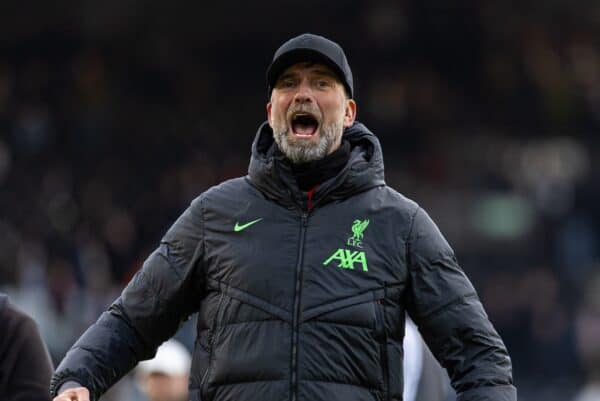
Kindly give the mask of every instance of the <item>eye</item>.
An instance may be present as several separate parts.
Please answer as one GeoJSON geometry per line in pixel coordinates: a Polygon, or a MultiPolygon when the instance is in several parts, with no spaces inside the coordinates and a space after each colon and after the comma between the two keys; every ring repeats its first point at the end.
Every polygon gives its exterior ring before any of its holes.
{"type": "Polygon", "coordinates": [[[330,81],[326,79],[318,79],[316,83],[317,87],[322,89],[330,87],[331,85],[330,81]]]}
{"type": "Polygon", "coordinates": [[[281,81],[280,82],[279,86],[282,88],[291,88],[295,86],[295,81],[292,79],[287,78],[289,79],[284,79],[281,81]]]}

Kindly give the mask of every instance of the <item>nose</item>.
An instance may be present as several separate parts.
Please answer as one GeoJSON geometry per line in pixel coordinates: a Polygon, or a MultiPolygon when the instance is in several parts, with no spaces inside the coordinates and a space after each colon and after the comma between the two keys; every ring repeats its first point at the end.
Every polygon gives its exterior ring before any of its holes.
{"type": "Polygon", "coordinates": [[[306,81],[307,80],[303,80],[303,81],[298,87],[298,89],[294,97],[294,102],[297,103],[303,104],[305,103],[309,103],[313,102],[312,92],[310,86],[306,81]]]}

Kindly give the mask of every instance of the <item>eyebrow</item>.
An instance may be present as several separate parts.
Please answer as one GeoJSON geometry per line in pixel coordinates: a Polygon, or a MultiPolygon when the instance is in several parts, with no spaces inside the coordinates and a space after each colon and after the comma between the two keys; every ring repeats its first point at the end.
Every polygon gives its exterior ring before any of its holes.
{"type": "Polygon", "coordinates": [[[285,72],[287,73],[283,73],[277,80],[277,82],[278,82],[282,81],[286,79],[295,77],[297,74],[298,73],[289,72],[285,72]]]}
{"type": "Polygon", "coordinates": [[[337,75],[328,69],[316,68],[311,71],[317,74],[327,76],[332,78],[337,79],[337,75]]]}

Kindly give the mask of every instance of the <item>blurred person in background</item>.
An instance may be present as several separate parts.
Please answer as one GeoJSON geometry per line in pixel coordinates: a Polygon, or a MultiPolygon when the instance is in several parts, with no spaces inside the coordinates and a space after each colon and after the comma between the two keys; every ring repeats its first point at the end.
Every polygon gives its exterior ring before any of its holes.
{"type": "Polygon", "coordinates": [[[411,316],[434,355],[447,368],[460,401],[516,401],[516,390],[512,383],[512,367],[508,352],[486,314],[471,283],[458,264],[452,250],[424,209],[385,185],[382,150],[376,136],[355,119],[357,110],[351,69],[341,46],[323,37],[306,33],[284,43],[276,52],[266,74],[270,98],[267,107],[268,121],[261,125],[254,141],[248,176],[230,180],[201,194],[172,226],[121,295],[69,351],[52,378],[51,391],[57,401],[94,401],[139,361],[151,357],[189,315],[199,310],[198,331],[189,382],[191,400],[329,400],[400,399],[403,391],[402,371],[405,310],[411,316]]]}
{"type": "MultiPolygon", "coordinates": [[[[403,345],[405,353],[404,358],[404,382],[403,401],[453,401],[456,397],[451,387],[446,373],[433,356],[425,344],[416,327],[410,318],[407,318],[403,345]]],[[[176,340],[171,339],[161,345],[153,359],[140,362],[136,369],[136,378],[138,386],[149,401],[184,401],[189,393],[187,388],[191,358],[186,348],[176,340]]]]}
{"type": "Polygon", "coordinates": [[[153,359],[139,363],[137,367],[136,378],[140,388],[149,401],[183,401],[187,400],[188,390],[188,381],[191,358],[189,353],[183,345],[175,340],[171,339],[160,346],[157,351],[156,355],[153,359]]]}
{"type": "Polygon", "coordinates": [[[404,354],[404,361],[403,365],[404,377],[404,382],[403,401],[452,401],[456,400],[456,395],[451,386],[446,372],[435,359],[421,337],[416,326],[409,317],[406,318],[405,333],[403,342],[404,354]]]}
{"type": "Polygon", "coordinates": [[[588,282],[585,290],[582,302],[577,311],[576,320],[576,328],[577,346],[580,358],[586,374],[586,381],[574,399],[574,401],[596,401],[600,400],[600,273],[596,273],[588,282]]]}
{"type": "Polygon", "coordinates": [[[48,389],[53,369],[49,354],[38,330],[36,323],[27,315],[20,311],[10,304],[6,295],[0,293],[0,401],[37,401],[50,400],[48,389]]]}

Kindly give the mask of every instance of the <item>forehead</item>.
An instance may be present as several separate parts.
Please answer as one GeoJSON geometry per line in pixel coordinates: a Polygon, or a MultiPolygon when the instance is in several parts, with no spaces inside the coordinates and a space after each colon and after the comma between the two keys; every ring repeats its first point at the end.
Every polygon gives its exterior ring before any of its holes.
{"type": "Polygon", "coordinates": [[[334,78],[339,81],[338,77],[333,70],[324,64],[316,62],[300,62],[293,65],[285,69],[279,77],[279,79],[284,77],[302,74],[307,73],[318,75],[325,75],[334,78]]]}

